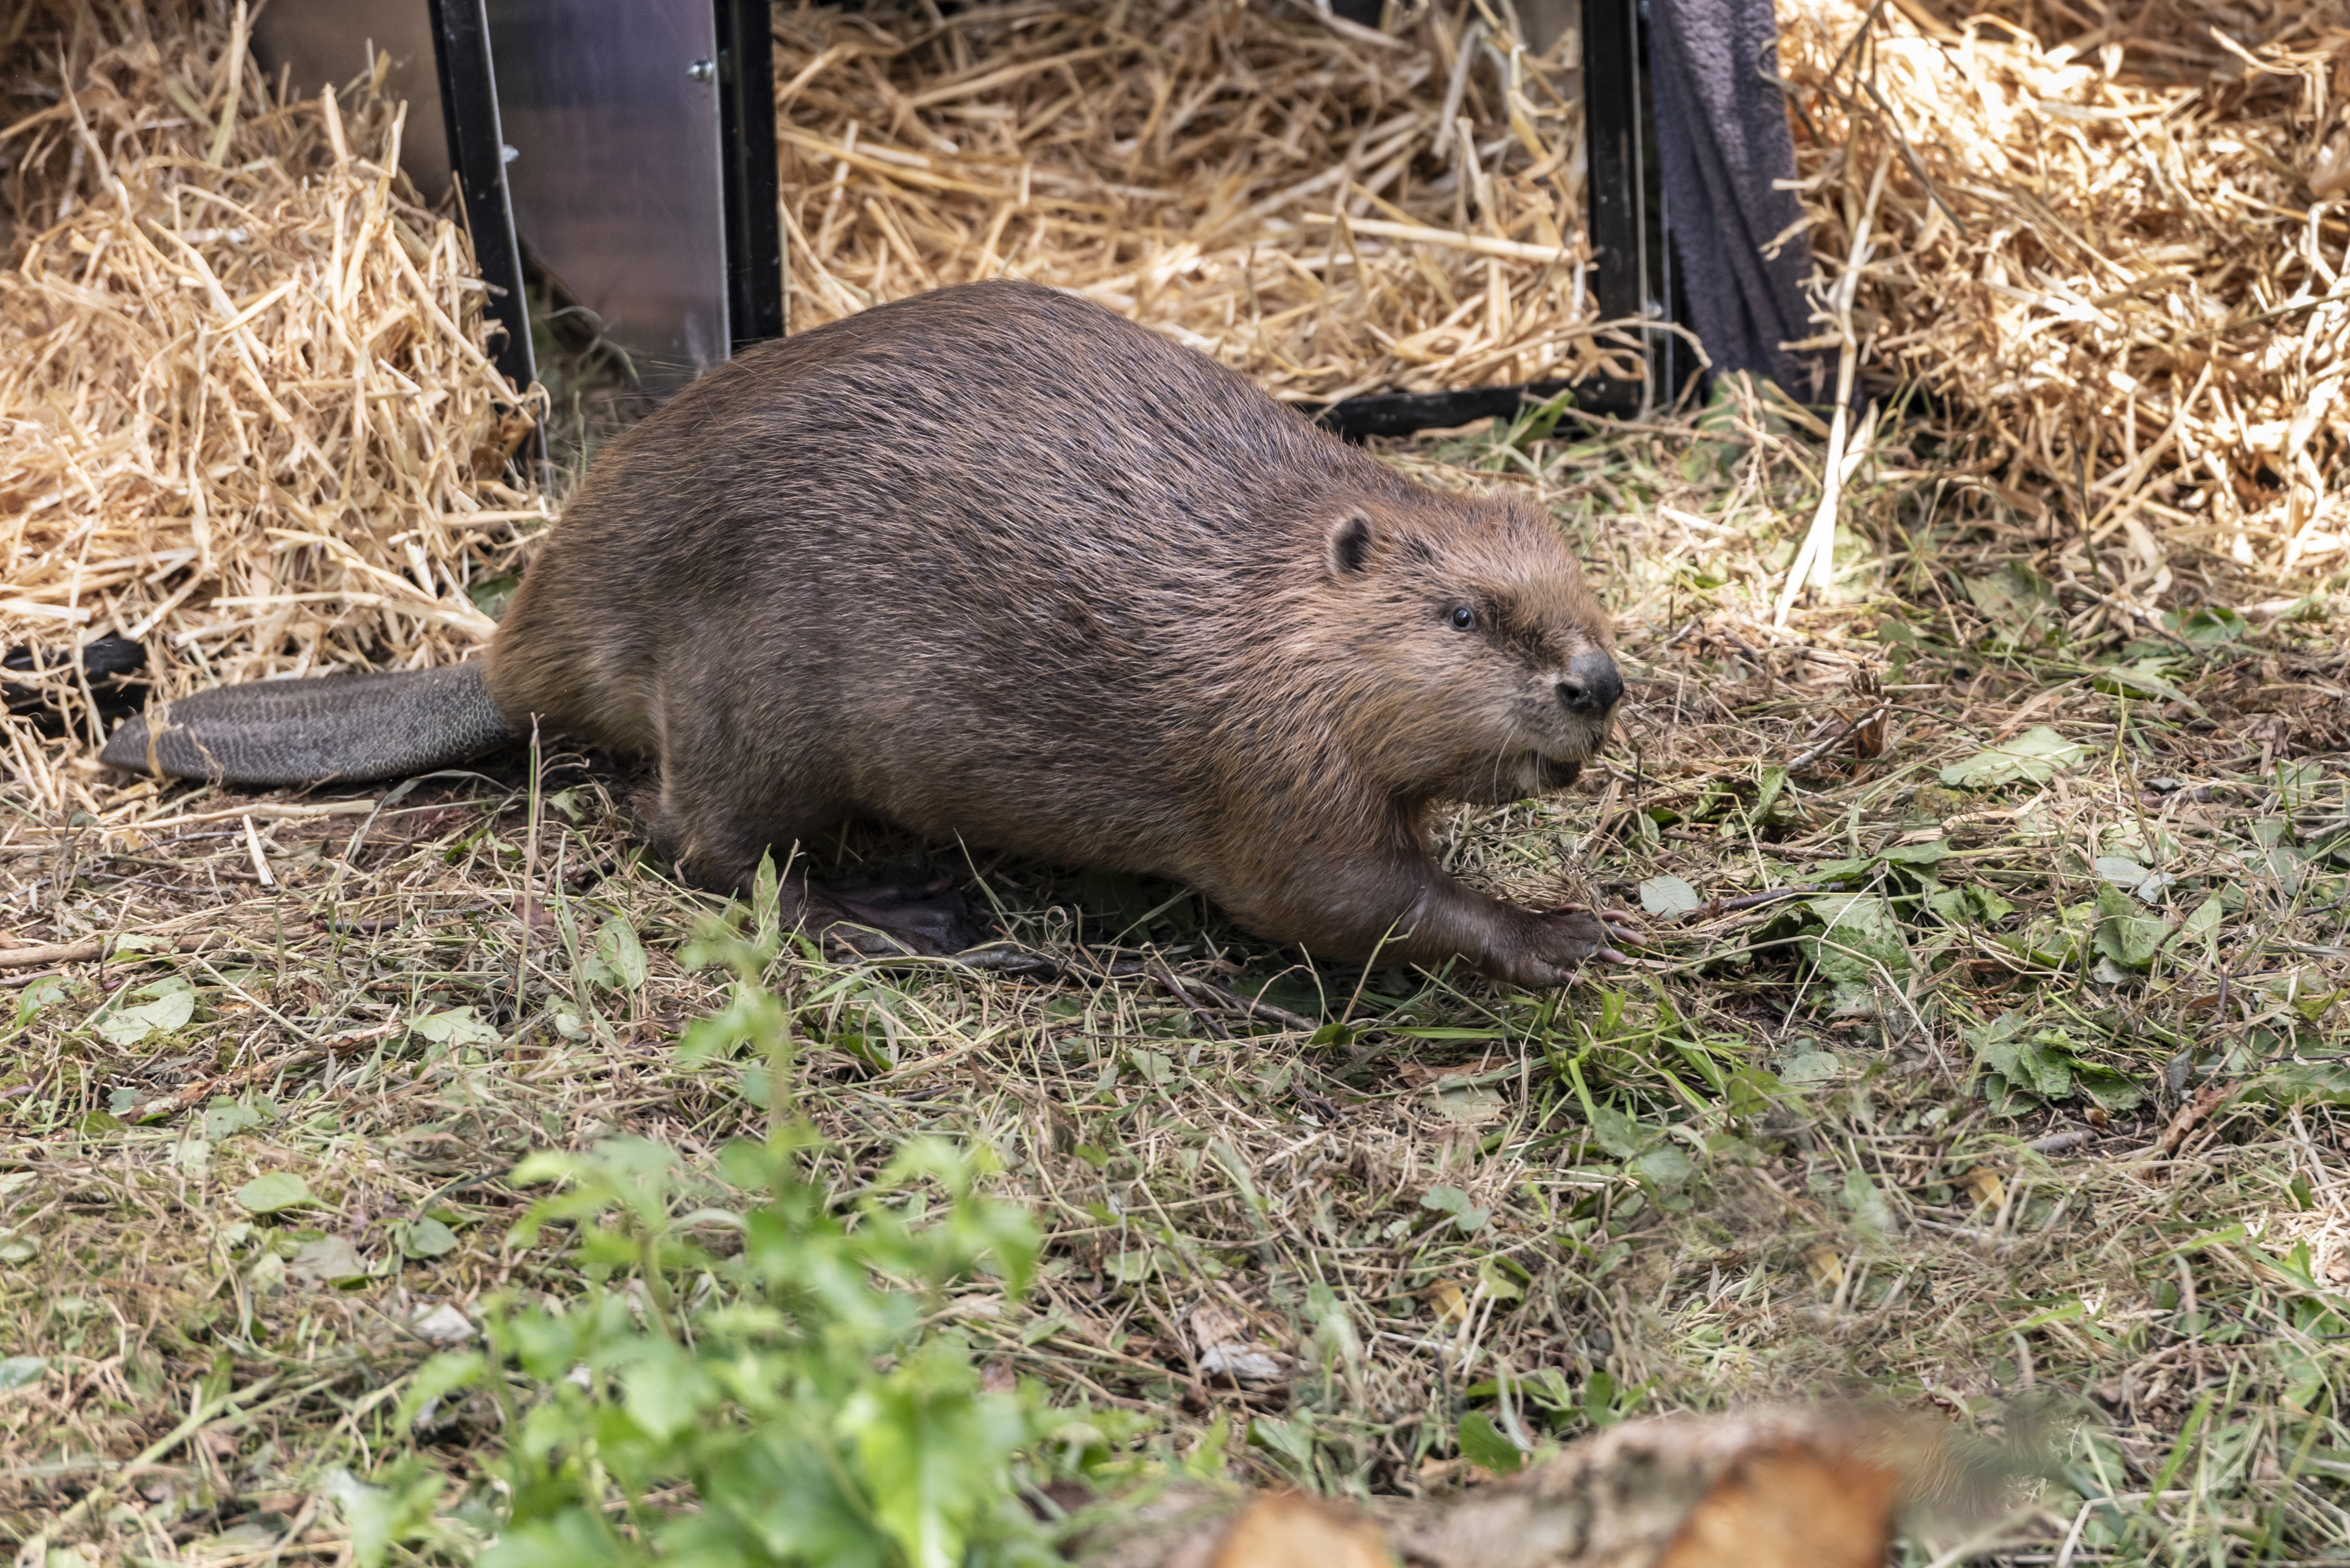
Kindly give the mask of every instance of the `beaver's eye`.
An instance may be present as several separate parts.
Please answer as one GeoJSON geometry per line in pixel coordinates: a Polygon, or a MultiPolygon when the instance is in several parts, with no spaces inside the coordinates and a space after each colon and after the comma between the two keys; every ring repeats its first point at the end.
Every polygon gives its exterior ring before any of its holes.
{"type": "Polygon", "coordinates": [[[1476,617],[1472,609],[1466,606],[1458,606],[1451,612],[1450,623],[1454,629],[1466,632],[1474,629],[1477,624],[1476,617]]]}

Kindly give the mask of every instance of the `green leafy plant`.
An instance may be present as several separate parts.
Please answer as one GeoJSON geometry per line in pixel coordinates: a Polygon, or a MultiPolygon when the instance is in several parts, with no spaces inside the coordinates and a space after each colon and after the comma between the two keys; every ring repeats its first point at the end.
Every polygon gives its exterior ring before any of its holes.
{"type": "Polygon", "coordinates": [[[577,1227],[576,1258],[588,1288],[560,1310],[507,1303],[487,1314],[487,1352],[442,1355],[422,1367],[407,1403],[411,1414],[467,1386],[485,1386],[505,1414],[510,1513],[485,1568],[655,1563],[941,1568],[1053,1562],[1048,1533],[1019,1500],[1018,1466],[1057,1439],[1064,1456],[1102,1455],[1102,1421],[1046,1407],[1040,1386],[986,1392],[964,1339],[931,1326],[956,1290],[993,1272],[1008,1298],[1024,1289],[1038,1243],[1025,1210],[975,1190],[988,1158],[935,1139],[910,1139],[846,1213],[806,1171],[818,1135],[790,1106],[790,1012],[759,981],[775,943],[707,934],[688,959],[727,962],[737,973],[727,1007],[689,1030],[685,1048],[704,1056],[754,1047],[765,1060],[745,1086],[770,1106],[770,1136],[725,1148],[720,1166],[731,1188],[763,1195],[746,1210],[723,1206],[667,1147],[630,1138],[526,1159],[515,1178],[558,1188],[527,1212],[515,1235],[525,1246],[556,1225],[577,1227]]]}
{"type": "Polygon", "coordinates": [[[2037,1100],[2052,1103],[2067,1099],[2077,1092],[2107,1111],[2126,1110],[2143,1100],[2143,1088],[2120,1070],[2089,1059],[2074,1035],[2060,1028],[2036,1027],[2022,1011],[2014,1009],[1980,1027],[1960,1031],[1984,1069],[1982,1092],[1994,1109],[2004,1115],[2021,1115],[2037,1100]]]}

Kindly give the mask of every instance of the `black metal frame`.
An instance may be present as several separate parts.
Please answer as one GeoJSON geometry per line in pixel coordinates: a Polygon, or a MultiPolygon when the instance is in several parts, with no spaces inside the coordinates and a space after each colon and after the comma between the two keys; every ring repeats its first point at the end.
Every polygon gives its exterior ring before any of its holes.
{"type": "MultiPolygon", "coordinates": [[[[1677,321],[1685,315],[1672,260],[1655,147],[1653,108],[1648,89],[1643,0],[1581,0],[1592,293],[1602,319],[1677,321]]],[[[1672,330],[1646,329],[1643,380],[1596,378],[1575,383],[1553,380],[1453,392],[1367,394],[1326,406],[1315,413],[1317,421],[1352,439],[1452,426],[1486,417],[1510,418],[1565,390],[1574,392],[1571,410],[1620,418],[1637,417],[1674,399],[1695,367],[1686,342],[1672,330]]]]}
{"type": "Polygon", "coordinates": [[[490,290],[489,312],[505,330],[494,357],[497,368],[519,392],[536,379],[520,256],[505,176],[504,147],[500,128],[485,0],[429,0],[442,110],[455,179],[480,274],[490,290]]]}
{"type": "MultiPolygon", "coordinates": [[[[1669,247],[1659,243],[1652,215],[1652,114],[1647,92],[1641,0],[1583,0],[1583,71],[1588,172],[1588,231],[1593,248],[1592,294],[1599,313],[1606,319],[1646,318],[1652,304],[1670,299],[1669,293],[1656,286],[1669,247]]],[[[1647,383],[1628,397],[1635,409],[1654,398],[1659,379],[1669,389],[1672,379],[1655,377],[1653,365],[1647,383]]],[[[1609,401],[1622,405],[1630,383],[1616,383],[1609,401]]],[[[1652,358],[1659,346],[1652,337],[1648,346],[1652,358]]]]}
{"type": "Polygon", "coordinates": [[[785,309],[778,204],[778,171],[769,0],[715,0],[730,335],[734,349],[785,333],[785,309]]]}

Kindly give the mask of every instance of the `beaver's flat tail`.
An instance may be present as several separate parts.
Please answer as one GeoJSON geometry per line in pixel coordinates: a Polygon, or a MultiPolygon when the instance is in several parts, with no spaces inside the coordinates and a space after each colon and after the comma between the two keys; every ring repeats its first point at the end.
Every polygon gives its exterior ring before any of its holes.
{"type": "Polygon", "coordinates": [[[253,785],[284,785],[338,781],[357,783],[401,777],[473,760],[510,742],[516,735],[490,697],[483,663],[476,661],[437,670],[267,681],[203,691],[123,725],[105,745],[99,760],[119,769],[253,785]]]}

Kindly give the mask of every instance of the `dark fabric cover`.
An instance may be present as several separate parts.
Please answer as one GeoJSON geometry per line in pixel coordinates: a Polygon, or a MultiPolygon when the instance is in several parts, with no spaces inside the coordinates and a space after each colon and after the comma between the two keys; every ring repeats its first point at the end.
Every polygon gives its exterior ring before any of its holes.
{"type": "Polygon", "coordinates": [[[1816,354],[1787,354],[1778,345],[1814,335],[1803,286],[1812,265],[1807,239],[1798,236],[1768,260],[1762,248],[1803,215],[1794,192],[1773,189],[1773,182],[1794,177],[1794,155],[1785,102],[1776,84],[1776,27],[1772,0],[1648,0],[1649,63],[1667,217],[1690,318],[1717,374],[1739,369],[1771,378],[1803,401],[1832,397],[1825,363],[1816,354]]]}

